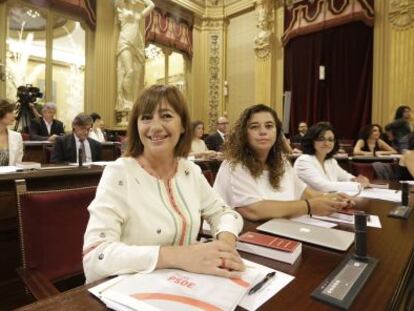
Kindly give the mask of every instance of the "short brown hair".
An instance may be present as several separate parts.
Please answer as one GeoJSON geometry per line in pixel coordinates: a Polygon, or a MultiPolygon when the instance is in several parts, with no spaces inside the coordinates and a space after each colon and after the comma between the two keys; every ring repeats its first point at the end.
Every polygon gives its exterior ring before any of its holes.
{"type": "Polygon", "coordinates": [[[3,98],[0,98],[0,119],[1,119],[8,113],[13,112],[15,108],[15,104],[10,102],[7,100],[3,98]]]}
{"type": "Polygon", "coordinates": [[[72,126],[84,126],[91,125],[93,122],[91,116],[88,115],[84,113],[81,113],[76,116],[75,117],[72,122],[72,126]]]}
{"type": "Polygon", "coordinates": [[[133,107],[130,115],[127,132],[128,146],[125,155],[127,156],[136,157],[143,153],[144,147],[140,139],[138,129],[138,120],[141,115],[146,114],[153,114],[157,107],[164,102],[167,102],[181,118],[181,122],[184,129],[175,148],[175,157],[187,157],[191,147],[192,134],[191,133],[191,123],[187,107],[186,101],[183,95],[177,87],[169,85],[153,85],[143,90],[133,107]]]}

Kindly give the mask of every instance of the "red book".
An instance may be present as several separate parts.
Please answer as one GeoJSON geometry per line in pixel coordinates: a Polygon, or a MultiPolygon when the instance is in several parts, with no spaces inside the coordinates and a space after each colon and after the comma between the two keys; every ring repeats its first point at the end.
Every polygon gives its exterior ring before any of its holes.
{"type": "Polygon", "coordinates": [[[255,254],[292,264],[294,263],[301,253],[302,248],[302,244],[300,242],[255,232],[246,232],[240,236],[237,245],[237,249],[246,252],[255,254]]]}

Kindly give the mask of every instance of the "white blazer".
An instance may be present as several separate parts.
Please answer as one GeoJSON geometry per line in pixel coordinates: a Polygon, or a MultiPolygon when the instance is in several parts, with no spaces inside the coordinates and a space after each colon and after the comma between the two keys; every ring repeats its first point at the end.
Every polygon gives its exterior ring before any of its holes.
{"type": "Polygon", "coordinates": [[[316,190],[325,192],[336,191],[358,191],[360,183],[351,181],[355,177],[340,167],[337,162],[336,159],[332,158],[325,160],[324,165],[325,171],[321,164],[316,157],[317,156],[304,154],[297,158],[294,164],[294,168],[299,178],[312,188],[316,190]]]}
{"type": "Polygon", "coordinates": [[[17,132],[10,130],[8,130],[8,139],[9,159],[9,165],[15,165],[17,161],[18,162],[21,162],[23,157],[23,140],[21,134],[17,132]]]}

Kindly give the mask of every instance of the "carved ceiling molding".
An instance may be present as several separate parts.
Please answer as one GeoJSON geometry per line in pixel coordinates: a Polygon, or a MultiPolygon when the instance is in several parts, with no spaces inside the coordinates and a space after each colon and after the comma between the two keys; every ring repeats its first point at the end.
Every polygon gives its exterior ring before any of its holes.
{"type": "Polygon", "coordinates": [[[405,30],[411,28],[414,24],[414,0],[390,0],[389,5],[389,20],[393,28],[400,30],[405,30]]]}

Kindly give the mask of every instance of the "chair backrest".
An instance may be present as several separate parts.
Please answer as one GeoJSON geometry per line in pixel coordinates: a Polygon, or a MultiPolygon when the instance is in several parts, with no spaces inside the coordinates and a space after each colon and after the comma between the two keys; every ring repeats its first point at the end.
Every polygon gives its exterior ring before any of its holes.
{"type": "Polygon", "coordinates": [[[397,179],[396,165],[394,163],[374,162],[372,165],[374,169],[375,173],[377,179],[389,180],[393,180],[397,179]]]}
{"type": "Polygon", "coordinates": [[[96,187],[90,187],[45,191],[25,191],[25,185],[16,183],[18,207],[19,226],[23,268],[36,269],[45,275],[51,281],[60,280],[82,273],[82,257],[83,237],[89,217],[87,207],[95,197],[96,187]]]}
{"type": "Polygon", "coordinates": [[[27,133],[21,133],[22,139],[24,141],[29,141],[30,139],[30,135],[27,133]]]}
{"type": "Polygon", "coordinates": [[[369,179],[371,180],[375,179],[375,174],[374,169],[371,163],[361,163],[351,161],[351,169],[352,173],[356,176],[359,175],[363,175],[369,179]]]}

